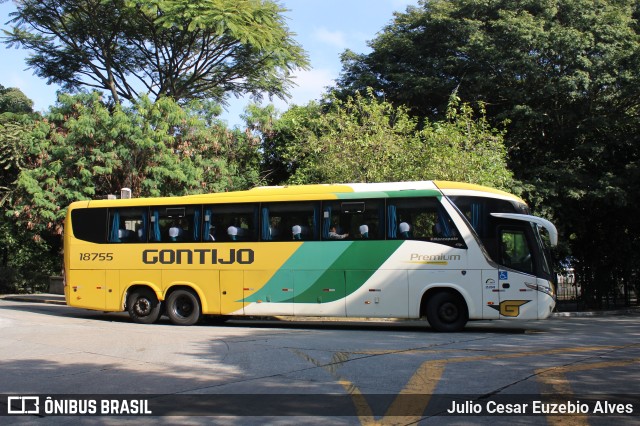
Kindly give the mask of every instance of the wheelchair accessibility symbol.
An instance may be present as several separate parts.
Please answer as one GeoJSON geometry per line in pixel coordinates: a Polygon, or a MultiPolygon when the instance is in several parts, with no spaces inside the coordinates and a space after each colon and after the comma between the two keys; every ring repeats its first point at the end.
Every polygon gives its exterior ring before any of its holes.
{"type": "Polygon", "coordinates": [[[499,280],[508,280],[508,272],[506,271],[499,271],[499,280]]]}

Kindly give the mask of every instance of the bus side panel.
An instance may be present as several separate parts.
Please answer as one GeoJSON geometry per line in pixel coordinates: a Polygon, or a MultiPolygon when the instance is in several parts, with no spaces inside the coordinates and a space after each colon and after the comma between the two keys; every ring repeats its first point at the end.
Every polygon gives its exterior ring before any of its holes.
{"type": "Polygon", "coordinates": [[[105,309],[106,286],[105,288],[106,274],[105,270],[95,270],[73,269],[67,272],[68,276],[69,296],[66,302],[71,306],[90,309],[103,310],[105,309]]]}
{"type": "Polygon", "coordinates": [[[202,313],[216,315],[220,314],[221,310],[219,274],[216,270],[194,270],[172,269],[164,269],[162,272],[162,293],[166,295],[168,290],[174,286],[186,286],[195,290],[201,300],[202,313]]]}
{"type": "Polygon", "coordinates": [[[108,269],[110,270],[106,270],[106,276],[105,283],[106,287],[105,302],[105,311],[120,311],[123,309],[122,294],[120,290],[120,270],[108,269]]]}
{"type": "Polygon", "coordinates": [[[490,269],[482,269],[482,283],[483,293],[482,304],[483,302],[482,311],[482,319],[500,319],[500,314],[499,310],[500,302],[500,290],[498,285],[499,279],[499,271],[494,268],[490,269]]]}
{"type": "Polygon", "coordinates": [[[499,284],[500,303],[499,310],[501,319],[517,319],[534,320],[538,319],[538,292],[530,288],[527,284],[535,283],[536,277],[515,271],[499,269],[498,273],[499,277],[498,286],[499,284]]]}
{"type": "Polygon", "coordinates": [[[294,271],[294,314],[300,316],[333,316],[342,317],[346,316],[345,287],[345,270],[339,270],[329,269],[327,270],[298,270],[294,271]]]}
{"type": "Polygon", "coordinates": [[[245,302],[244,313],[248,315],[293,315],[294,311],[293,304],[294,292],[293,275],[293,271],[281,269],[277,271],[268,271],[260,270],[252,271],[246,270],[244,274],[244,280],[246,287],[244,298],[245,302]],[[267,282],[279,285],[265,285],[267,282]]]}
{"type": "Polygon", "coordinates": [[[380,318],[389,317],[405,318],[409,317],[408,304],[408,275],[406,270],[395,270],[357,271],[346,271],[347,287],[352,289],[355,284],[361,286],[347,297],[347,316],[352,317],[376,317],[380,318]]]}
{"type": "Polygon", "coordinates": [[[219,298],[220,302],[220,315],[243,315],[245,302],[244,301],[245,286],[244,279],[244,270],[221,270],[219,283],[220,289],[220,294],[219,298]]]}

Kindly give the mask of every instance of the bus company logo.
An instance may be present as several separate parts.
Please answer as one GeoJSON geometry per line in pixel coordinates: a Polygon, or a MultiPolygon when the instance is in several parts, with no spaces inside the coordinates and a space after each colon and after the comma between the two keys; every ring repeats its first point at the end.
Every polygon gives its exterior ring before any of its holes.
{"type": "Polygon", "coordinates": [[[226,250],[210,249],[179,249],[175,250],[169,249],[160,250],[154,249],[147,249],[142,252],[142,262],[146,264],[199,264],[203,265],[208,264],[221,264],[225,265],[232,264],[254,264],[255,256],[253,249],[230,249],[226,250]]]}
{"type": "Polygon", "coordinates": [[[40,414],[40,403],[39,396],[7,396],[7,414],[40,414]]]}
{"type": "Polygon", "coordinates": [[[527,303],[531,300],[506,300],[501,302],[500,302],[499,306],[491,305],[487,305],[490,307],[500,312],[500,315],[508,317],[518,317],[520,314],[520,307],[527,303]]]}

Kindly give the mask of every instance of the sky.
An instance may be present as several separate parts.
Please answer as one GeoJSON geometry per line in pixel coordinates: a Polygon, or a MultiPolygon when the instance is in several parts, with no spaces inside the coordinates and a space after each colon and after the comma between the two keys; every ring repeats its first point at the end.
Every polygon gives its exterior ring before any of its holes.
{"type": "MultiPolygon", "coordinates": [[[[298,70],[295,74],[296,87],[291,91],[292,97],[287,103],[276,98],[271,101],[267,99],[262,104],[272,102],[280,112],[284,112],[292,105],[304,105],[310,101],[320,99],[326,87],[333,85],[341,70],[339,55],[348,48],[357,53],[366,53],[370,51],[367,42],[375,38],[377,33],[393,20],[393,11],[405,12],[407,5],[416,5],[419,0],[280,0],[279,4],[288,10],[285,15],[290,30],[296,34],[295,39],[308,53],[311,65],[310,69],[306,71],[298,70]]],[[[44,113],[55,103],[58,87],[54,85],[47,85],[45,80],[33,75],[33,71],[27,68],[25,61],[29,51],[13,48],[9,49],[4,43],[0,43],[0,84],[6,87],[17,87],[34,102],[34,109],[44,113]]],[[[242,126],[241,114],[251,100],[247,98],[237,98],[232,97],[221,118],[231,127],[242,126]]],[[[15,10],[14,2],[9,0],[0,4],[0,21],[3,29],[7,28],[6,23],[10,19],[9,14],[15,10]]]]}

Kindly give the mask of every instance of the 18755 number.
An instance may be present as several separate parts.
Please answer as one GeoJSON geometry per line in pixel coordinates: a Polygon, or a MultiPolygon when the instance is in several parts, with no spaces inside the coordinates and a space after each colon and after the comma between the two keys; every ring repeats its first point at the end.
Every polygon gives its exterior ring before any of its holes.
{"type": "Polygon", "coordinates": [[[113,253],[80,253],[80,261],[112,261],[113,259],[113,253]]]}

